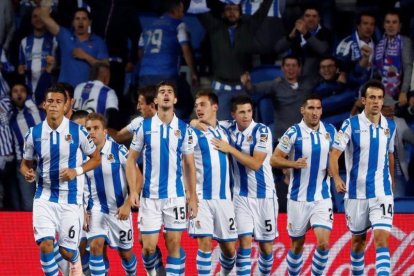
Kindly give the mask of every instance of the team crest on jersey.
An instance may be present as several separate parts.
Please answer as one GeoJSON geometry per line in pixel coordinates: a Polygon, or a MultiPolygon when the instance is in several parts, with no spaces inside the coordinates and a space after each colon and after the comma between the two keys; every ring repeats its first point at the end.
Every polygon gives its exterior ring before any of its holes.
{"type": "Polygon", "coordinates": [[[388,138],[390,136],[390,132],[389,128],[385,128],[387,129],[384,129],[384,133],[388,138]]]}
{"type": "Polygon", "coordinates": [[[109,155],[108,153],[107,160],[112,163],[113,162],[115,161],[114,157],[112,153],[110,153],[109,155]]]}
{"type": "Polygon", "coordinates": [[[251,143],[253,139],[253,137],[251,135],[247,137],[246,141],[249,143],[251,143]]]}
{"type": "Polygon", "coordinates": [[[64,138],[66,142],[67,141],[68,143],[72,143],[72,135],[70,134],[66,134],[64,138]]]}
{"type": "Polygon", "coordinates": [[[178,138],[181,139],[181,131],[178,129],[174,131],[174,135],[178,138]]]}
{"type": "Polygon", "coordinates": [[[260,142],[265,143],[267,142],[268,138],[268,134],[266,133],[261,133],[260,136],[260,142]]]}
{"type": "Polygon", "coordinates": [[[201,228],[201,222],[198,220],[197,220],[195,225],[197,228],[201,228]]]}
{"type": "Polygon", "coordinates": [[[327,132],[325,135],[325,139],[329,141],[331,140],[331,137],[329,133],[327,132]]]}

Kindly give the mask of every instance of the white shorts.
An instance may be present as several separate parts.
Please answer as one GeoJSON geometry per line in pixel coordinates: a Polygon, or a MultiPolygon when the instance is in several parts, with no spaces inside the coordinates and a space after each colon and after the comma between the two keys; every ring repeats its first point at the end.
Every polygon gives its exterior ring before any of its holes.
{"type": "Polygon", "coordinates": [[[237,231],[239,237],[248,235],[252,235],[257,242],[271,242],[278,236],[277,225],[278,205],[277,198],[275,193],[273,198],[266,198],[262,199],[243,197],[236,195],[234,197],[234,206],[236,218],[237,231]]]}
{"type": "Polygon", "coordinates": [[[198,206],[198,212],[197,217],[189,220],[189,234],[193,237],[204,237],[209,236],[220,242],[234,241],[237,240],[237,234],[233,202],[229,199],[214,199],[210,200],[200,200],[198,206]]]}
{"type": "Polygon", "coordinates": [[[133,236],[132,215],[126,220],[119,220],[116,215],[112,214],[106,214],[101,212],[97,210],[91,210],[90,220],[89,225],[89,231],[87,234],[88,242],[96,238],[104,238],[107,244],[112,248],[126,251],[131,249],[133,245],[133,236]]]}
{"type": "Polygon", "coordinates": [[[319,227],[327,229],[332,230],[333,221],[333,217],[332,200],[330,198],[312,202],[300,201],[295,201],[288,198],[287,207],[287,228],[289,236],[295,238],[301,237],[305,235],[307,231],[310,227],[314,228],[319,227]]]}
{"type": "Polygon", "coordinates": [[[83,221],[83,209],[82,205],[59,203],[52,202],[42,199],[35,199],[33,205],[33,219],[34,235],[35,239],[38,244],[44,240],[55,240],[56,233],[59,237],[58,242],[59,246],[63,247],[70,250],[77,250],[80,241],[80,237],[83,221]]]}
{"type": "Polygon", "coordinates": [[[385,196],[369,199],[345,199],[345,211],[347,220],[347,224],[349,229],[352,233],[356,235],[360,234],[364,234],[369,228],[385,230],[390,232],[392,227],[393,219],[393,215],[394,205],[393,196],[385,196]]]}
{"type": "Polygon", "coordinates": [[[186,201],[185,197],[178,197],[180,198],[159,199],[141,198],[138,219],[138,226],[142,234],[151,234],[158,233],[163,225],[165,231],[185,231],[187,226],[186,211],[186,201]]]}

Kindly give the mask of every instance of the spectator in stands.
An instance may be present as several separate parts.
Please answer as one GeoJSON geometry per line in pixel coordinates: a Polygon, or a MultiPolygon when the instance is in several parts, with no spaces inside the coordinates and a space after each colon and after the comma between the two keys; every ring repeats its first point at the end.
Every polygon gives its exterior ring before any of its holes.
{"type": "Polygon", "coordinates": [[[306,76],[311,75],[316,76],[318,71],[319,63],[320,58],[327,55],[331,52],[332,38],[331,31],[321,25],[319,11],[314,7],[310,7],[305,9],[302,17],[296,20],[295,25],[291,32],[289,34],[278,41],[275,46],[275,51],[279,53],[288,50],[292,54],[301,58],[303,64],[302,67],[302,74],[306,76]]]}
{"type": "Polygon", "coordinates": [[[240,77],[244,72],[248,70],[251,64],[251,54],[253,53],[254,43],[253,37],[263,21],[272,3],[272,0],[264,0],[258,10],[251,16],[246,18],[242,18],[241,9],[240,5],[230,4],[221,5],[222,3],[217,0],[208,0],[207,3],[212,12],[204,13],[197,15],[200,21],[210,36],[212,59],[212,67],[213,79],[212,88],[217,95],[221,106],[217,115],[219,120],[227,119],[231,119],[230,105],[230,101],[232,97],[238,94],[244,93],[243,88],[240,82],[240,77]],[[222,20],[216,17],[211,13],[221,10],[222,20]]]}
{"type": "MultiPolygon", "coordinates": [[[[13,106],[12,113],[10,121],[10,125],[13,135],[15,150],[15,158],[17,162],[17,171],[19,171],[20,163],[22,159],[24,140],[24,136],[30,128],[41,122],[45,118],[44,113],[40,111],[32,100],[28,96],[28,87],[23,83],[15,83],[11,89],[11,99],[13,106]]],[[[30,211],[32,210],[35,187],[34,185],[30,185],[20,173],[17,173],[17,185],[10,185],[10,189],[15,190],[13,200],[18,206],[18,210],[26,211],[30,211]]]]}
{"type": "Polygon", "coordinates": [[[367,12],[361,12],[357,18],[356,31],[341,41],[337,47],[335,55],[338,61],[339,67],[341,71],[347,74],[348,85],[354,88],[358,88],[369,79],[372,77],[372,65],[374,50],[374,44],[373,35],[375,28],[375,17],[371,14],[367,12]]]}
{"type": "Polygon", "coordinates": [[[410,38],[400,34],[401,26],[400,15],[395,11],[390,11],[386,13],[384,20],[384,29],[385,31],[383,36],[376,46],[375,50],[374,61],[375,68],[385,88],[385,93],[399,100],[399,105],[403,106],[407,104],[407,92],[409,92],[413,65],[412,43],[410,38]]]}
{"type": "Polygon", "coordinates": [[[398,115],[406,120],[407,124],[414,130],[414,90],[411,90],[411,91],[407,93],[407,99],[408,103],[407,106],[399,108],[398,111],[398,115]]]}
{"type": "Polygon", "coordinates": [[[320,95],[322,99],[323,112],[322,117],[324,122],[333,124],[335,127],[339,128],[344,120],[349,117],[349,113],[355,101],[356,93],[346,87],[346,80],[345,73],[340,72],[335,58],[330,56],[321,59],[319,66],[319,80],[313,90],[314,93],[320,95]]]}
{"type": "Polygon", "coordinates": [[[300,76],[301,70],[301,66],[299,58],[295,56],[285,56],[282,61],[283,78],[278,77],[274,80],[260,83],[253,85],[251,82],[249,73],[246,73],[241,76],[241,82],[249,93],[256,93],[268,95],[273,98],[275,131],[274,138],[277,141],[290,126],[301,121],[302,115],[296,110],[299,110],[304,100],[311,92],[316,83],[316,79],[303,77],[300,76]]]}
{"type": "Polygon", "coordinates": [[[99,37],[89,32],[91,21],[89,11],[83,8],[79,8],[75,13],[73,19],[73,24],[74,32],[72,33],[67,29],[58,25],[54,19],[52,19],[49,13],[50,7],[50,0],[42,0],[41,17],[49,32],[56,36],[58,42],[60,47],[61,57],[61,69],[59,77],[59,82],[67,82],[74,86],[88,80],[90,68],[93,64],[99,61],[107,62],[108,54],[106,46],[103,40],[99,37]]]}
{"type": "Polygon", "coordinates": [[[7,52],[13,36],[15,28],[15,19],[14,12],[11,0],[1,0],[0,3],[0,48],[7,52]]]}
{"type": "Polygon", "coordinates": [[[410,143],[408,144],[414,145],[414,130],[410,129],[404,119],[395,116],[395,105],[399,102],[394,100],[391,96],[386,94],[384,98],[384,103],[382,109],[382,114],[386,117],[391,119],[395,121],[397,128],[396,127],[395,146],[394,154],[395,158],[395,169],[394,171],[396,183],[396,187],[394,192],[394,196],[397,197],[405,196],[407,191],[407,184],[409,180],[409,176],[408,167],[409,162],[406,157],[405,144],[410,143]]]}
{"type": "Polygon", "coordinates": [[[26,78],[26,83],[29,89],[29,93],[33,93],[36,91],[37,85],[41,75],[45,70],[47,66],[47,60],[48,56],[55,56],[55,51],[57,46],[57,42],[51,34],[47,32],[44,24],[40,17],[40,7],[38,7],[33,9],[31,18],[32,26],[32,34],[22,39],[20,46],[18,73],[26,78]]]}
{"type": "Polygon", "coordinates": [[[74,94],[75,103],[73,108],[76,110],[86,110],[90,112],[95,112],[104,115],[108,121],[108,126],[114,127],[114,124],[117,125],[119,121],[118,114],[118,99],[114,90],[108,86],[110,79],[110,66],[106,63],[99,62],[92,65],[89,81],[82,83],[76,86],[74,94]]]}

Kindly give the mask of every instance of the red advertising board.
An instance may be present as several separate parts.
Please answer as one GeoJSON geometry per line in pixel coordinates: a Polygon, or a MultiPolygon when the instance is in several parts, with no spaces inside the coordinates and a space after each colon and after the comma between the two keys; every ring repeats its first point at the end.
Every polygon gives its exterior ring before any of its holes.
{"type": "MultiPolygon", "coordinates": [[[[0,275],[42,275],[39,260],[39,250],[34,241],[32,230],[31,213],[0,212],[0,275]]],[[[395,214],[394,219],[394,225],[390,241],[390,245],[393,275],[414,275],[414,214],[395,214]]],[[[326,270],[326,275],[350,275],[349,253],[351,236],[346,227],[344,214],[335,214],[334,229],[332,233],[329,260],[326,270]]],[[[286,255],[289,249],[289,238],[286,231],[286,214],[280,214],[278,219],[279,237],[274,243],[274,265],[272,269],[272,275],[286,275],[286,255]]],[[[196,275],[195,259],[197,250],[197,243],[185,233],[183,237],[183,246],[187,254],[186,275],[196,275]]],[[[304,262],[303,275],[310,275],[311,263],[311,257],[315,248],[315,237],[311,231],[307,233],[303,256],[304,262]]],[[[365,275],[375,275],[375,250],[371,230],[368,235],[367,249],[365,257],[366,268],[365,275]]],[[[109,249],[110,269],[109,275],[123,275],[119,257],[115,251],[109,249]]],[[[252,258],[253,262],[252,269],[253,274],[257,275],[258,246],[254,243],[252,251],[252,258]]],[[[140,256],[141,252],[140,246],[135,242],[134,251],[139,257],[138,275],[145,275],[140,256]]],[[[215,246],[213,250],[213,270],[218,272],[219,247],[215,246]]],[[[166,252],[161,235],[161,248],[165,262],[166,252]]],[[[137,237],[137,232],[135,228],[135,241],[137,237]]],[[[136,223],[136,213],[133,219],[136,223]]]]}

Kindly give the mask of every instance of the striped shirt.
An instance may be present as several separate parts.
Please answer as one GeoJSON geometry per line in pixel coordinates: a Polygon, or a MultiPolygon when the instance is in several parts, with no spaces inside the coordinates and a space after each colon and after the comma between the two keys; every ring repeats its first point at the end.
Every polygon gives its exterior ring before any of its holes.
{"type": "Polygon", "coordinates": [[[51,34],[46,33],[42,36],[36,37],[32,34],[22,39],[20,46],[19,55],[19,65],[26,65],[26,82],[32,92],[36,91],[37,84],[41,75],[47,64],[46,60],[47,56],[54,56],[57,46],[57,42],[51,34]]]}
{"type": "Polygon", "coordinates": [[[86,173],[89,196],[88,203],[88,209],[94,209],[106,214],[116,214],[119,207],[121,207],[128,194],[125,172],[126,161],[128,152],[127,148],[114,142],[107,140],[101,150],[101,165],[94,170],[86,173]]]}
{"type": "Polygon", "coordinates": [[[392,182],[389,169],[389,159],[388,154],[393,153],[396,127],[395,122],[381,115],[380,122],[378,126],[369,121],[364,112],[360,114],[352,117],[344,121],[340,130],[337,134],[335,140],[333,147],[341,151],[345,151],[345,163],[347,171],[347,178],[345,198],[356,199],[366,199],[378,197],[386,195],[392,195],[392,182]]]}
{"type": "MultiPolygon", "coordinates": [[[[242,11],[243,15],[247,15],[250,16],[254,14],[259,8],[263,1],[264,0],[243,0],[241,4],[242,4],[242,11]]],[[[281,18],[282,14],[280,8],[279,0],[273,0],[273,2],[268,12],[267,16],[272,17],[276,17],[281,18]]]]}
{"type": "Polygon", "coordinates": [[[189,126],[174,115],[172,121],[168,124],[164,124],[156,113],[153,117],[145,119],[134,135],[130,148],[138,152],[142,152],[144,161],[143,168],[143,177],[144,179],[142,195],[145,198],[151,198],[158,199],[184,197],[185,193],[184,185],[182,175],[182,154],[193,154],[194,150],[195,140],[193,131],[189,126]]]}
{"type": "Polygon", "coordinates": [[[15,141],[16,151],[16,156],[18,160],[22,160],[22,156],[24,141],[24,135],[28,132],[29,128],[34,126],[38,124],[43,121],[45,117],[44,113],[39,110],[32,100],[28,99],[25,103],[24,107],[21,109],[13,108],[12,115],[10,121],[10,126],[13,132],[13,137],[15,141]]]}
{"type": "Polygon", "coordinates": [[[199,199],[203,199],[207,200],[214,199],[231,199],[230,184],[230,165],[228,155],[214,148],[210,141],[214,138],[224,140],[230,142],[226,131],[223,126],[218,125],[214,128],[210,126],[207,131],[202,131],[195,129],[194,131],[197,142],[194,151],[194,155],[196,170],[196,174],[197,184],[196,189],[199,199]]]}
{"type": "Polygon", "coordinates": [[[333,143],[336,131],[333,125],[320,122],[319,129],[315,131],[308,127],[303,120],[298,124],[296,124],[287,130],[280,140],[277,148],[288,155],[289,160],[297,160],[298,158],[307,157],[307,167],[300,169],[290,169],[290,180],[288,198],[297,201],[305,201],[310,202],[324,199],[331,198],[330,187],[330,178],[328,175],[328,160],[329,152],[333,143]]]}
{"type": "Polygon", "coordinates": [[[238,150],[243,153],[253,156],[255,151],[266,153],[266,157],[261,167],[256,171],[252,170],[240,163],[233,157],[234,183],[234,194],[241,196],[253,198],[273,198],[275,193],[275,186],[272,171],[270,164],[270,160],[272,153],[272,137],[270,129],[263,124],[252,121],[250,125],[244,131],[240,131],[237,127],[236,123],[234,122],[229,126],[228,130],[230,134],[230,140],[232,145],[238,150]]]}
{"type": "Polygon", "coordinates": [[[0,156],[5,156],[13,154],[13,139],[11,130],[9,126],[9,122],[11,113],[11,101],[9,95],[9,87],[7,83],[3,78],[0,71],[0,156]]]}
{"type": "Polygon", "coordinates": [[[144,119],[142,116],[139,116],[135,118],[126,126],[127,131],[133,134],[138,128],[141,124],[144,119]]]}
{"type": "Polygon", "coordinates": [[[74,97],[75,101],[74,108],[76,110],[86,110],[86,111],[99,113],[105,116],[105,111],[108,109],[113,108],[118,110],[118,99],[115,91],[98,80],[93,80],[95,81],[90,81],[77,85],[74,92],[74,97]]]}
{"type": "Polygon", "coordinates": [[[82,165],[83,161],[83,154],[89,156],[95,151],[96,147],[85,128],[63,117],[63,120],[58,128],[54,130],[49,126],[46,120],[39,124],[30,128],[25,137],[25,142],[23,156],[24,160],[32,160],[36,159],[38,162],[37,173],[38,171],[35,199],[41,198],[53,202],[72,204],[82,204],[82,198],[84,186],[84,175],[77,176],[75,179],[68,181],[62,181],[59,175],[60,171],[65,168],[69,168],[73,169],[82,165]]]}

